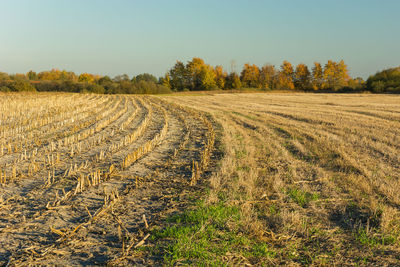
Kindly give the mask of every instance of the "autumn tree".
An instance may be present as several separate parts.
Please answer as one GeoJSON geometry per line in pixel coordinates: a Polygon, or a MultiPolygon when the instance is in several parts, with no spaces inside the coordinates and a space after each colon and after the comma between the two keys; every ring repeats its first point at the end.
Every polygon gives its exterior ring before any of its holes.
{"type": "Polygon", "coordinates": [[[222,66],[216,66],[214,70],[215,72],[215,81],[218,88],[223,89],[225,88],[225,86],[227,75],[226,71],[224,71],[222,66]]]}
{"type": "Polygon", "coordinates": [[[239,89],[243,86],[242,85],[240,78],[238,74],[234,72],[232,72],[227,76],[226,81],[226,83],[225,88],[230,89],[239,89]]]}
{"type": "Polygon", "coordinates": [[[281,70],[278,75],[278,79],[279,89],[294,89],[294,82],[293,84],[294,72],[293,67],[290,62],[286,61],[284,61],[281,66],[281,70]]]}
{"type": "MultiPolygon", "coordinates": [[[[61,71],[57,69],[53,69],[49,71],[44,71],[37,74],[37,78],[36,79],[43,81],[67,81],[67,80],[76,82],[78,79],[74,72],[70,72],[66,71],[65,70],[61,71]]],[[[28,72],[27,74],[28,78],[30,74],[31,76],[35,74],[34,72],[28,72]]]]}
{"type": "Polygon", "coordinates": [[[296,66],[296,69],[294,75],[294,84],[297,90],[298,89],[303,90],[307,90],[311,88],[311,79],[310,72],[305,64],[301,63],[296,66]]]}
{"type": "Polygon", "coordinates": [[[274,66],[269,64],[266,64],[261,68],[259,76],[259,80],[261,87],[261,88],[270,89],[275,89],[275,83],[277,72],[274,66]]]}
{"type": "Polygon", "coordinates": [[[52,81],[59,80],[60,78],[60,71],[57,69],[53,69],[49,71],[44,71],[39,73],[38,75],[38,79],[40,80],[47,81],[52,81]]]}
{"type": "Polygon", "coordinates": [[[350,78],[348,72],[347,66],[342,59],[339,63],[329,60],[328,61],[325,66],[323,71],[323,75],[324,83],[322,87],[325,89],[333,90],[336,91],[341,88],[347,85],[347,83],[350,78]]]}
{"type": "Polygon", "coordinates": [[[70,81],[74,81],[74,82],[78,81],[78,78],[74,72],[68,72],[64,70],[59,73],[59,79],[65,81],[69,80],[70,81]]]}
{"type": "Polygon", "coordinates": [[[331,89],[334,87],[335,81],[335,76],[336,62],[332,61],[333,60],[328,60],[328,61],[325,65],[323,71],[323,78],[324,82],[322,87],[324,88],[322,89],[331,89]]]}
{"type": "Polygon", "coordinates": [[[259,88],[261,87],[260,80],[260,76],[259,78],[260,72],[259,68],[255,65],[245,64],[241,73],[240,78],[242,85],[246,87],[255,88],[259,88]]]}
{"type": "Polygon", "coordinates": [[[186,68],[188,73],[188,80],[190,85],[190,89],[194,90],[198,90],[201,88],[202,82],[202,71],[203,67],[205,64],[204,60],[200,58],[194,58],[186,64],[186,68]]]}
{"type": "Polygon", "coordinates": [[[93,83],[95,80],[95,78],[93,74],[85,73],[83,73],[79,75],[78,80],[80,82],[93,83]]]}
{"type": "Polygon", "coordinates": [[[348,81],[350,80],[350,77],[347,65],[345,63],[342,59],[336,66],[336,73],[335,71],[336,77],[336,86],[340,88],[348,85],[348,81]]]}
{"type": "Polygon", "coordinates": [[[208,90],[216,89],[217,88],[216,79],[215,81],[216,77],[213,67],[209,66],[211,65],[207,65],[202,68],[200,76],[202,77],[201,82],[201,89],[208,90]]]}
{"type": "Polygon", "coordinates": [[[312,86],[314,90],[321,90],[324,82],[323,77],[323,69],[320,63],[316,62],[314,62],[314,65],[312,69],[312,86]]]}
{"type": "Polygon", "coordinates": [[[359,77],[356,78],[348,80],[347,85],[348,89],[350,89],[354,91],[358,91],[363,90],[365,86],[365,82],[363,78],[359,77]]]}
{"type": "Polygon", "coordinates": [[[159,85],[160,84],[170,89],[171,89],[171,78],[168,72],[164,77],[160,77],[159,81],[159,85]]]}
{"type": "Polygon", "coordinates": [[[55,72],[56,70],[52,69],[54,70],[49,71],[45,71],[38,73],[38,79],[43,81],[47,81],[54,80],[58,77],[55,72]]]}
{"type": "Polygon", "coordinates": [[[188,74],[189,79],[190,89],[195,90],[209,90],[214,89],[217,87],[215,79],[216,79],[216,75],[213,68],[209,65],[205,63],[203,59],[199,58],[194,58],[187,63],[186,67],[188,74]]]}

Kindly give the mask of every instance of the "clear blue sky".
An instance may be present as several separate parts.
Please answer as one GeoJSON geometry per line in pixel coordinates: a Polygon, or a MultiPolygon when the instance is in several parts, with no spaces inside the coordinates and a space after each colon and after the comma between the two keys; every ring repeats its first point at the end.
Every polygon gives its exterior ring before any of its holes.
{"type": "Polygon", "coordinates": [[[400,0],[217,0],[130,0],[0,0],[0,71],[11,73],[46,70],[53,68],[66,69],[77,73],[86,72],[111,75],[126,73],[130,76],[145,72],[161,76],[178,60],[186,62],[193,57],[200,57],[212,65],[222,64],[229,72],[232,60],[236,61],[236,71],[240,71],[243,64],[249,62],[261,66],[266,63],[279,66],[285,58],[294,64],[302,62],[310,66],[315,60],[324,63],[329,59],[337,60],[344,59],[349,66],[352,77],[361,76],[365,78],[381,69],[400,65],[400,0]]]}

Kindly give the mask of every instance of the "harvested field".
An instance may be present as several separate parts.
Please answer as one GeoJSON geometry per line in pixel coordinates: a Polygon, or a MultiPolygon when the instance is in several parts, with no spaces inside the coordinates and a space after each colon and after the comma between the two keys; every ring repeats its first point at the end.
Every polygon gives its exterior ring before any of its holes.
{"type": "Polygon", "coordinates": [[[228,94],[151,96],[61,94],[3,94],[0,100],[0,265],[8,265],[152,265],[156,264],[209,265],[215,264],[240,265],[400,265],[400,196],[398,192],[400,177],[400,97],[391,95],[265,94],[228,94]],[[190,199],[203,199],[200,208],[190,199]],[[199,220],[190,212],[200,210],[199,220]]]}
{"type": "Polygon", "coordinates": [[[210,179],[211,191],[207,199],[208,203],[222,203],[227,206],[240,207],[240,220],[224,230],[236,229],[236,235],[254,237],[255,243],[248,242],[211,256],[207,258],[194,258],[199,262],[238,264],[297,265],[400,265],[400,195],[398,191],[400,187],[400,97],[395,95],[343,95],[321,94],[221,94],[217,95],[168,97],[168,100],[209,113],[222,126],[225,157],[220,163],[221,167],[210,179]]]}
{"type": "MultiPolygon", "coordinates": [[[[211,153],[214,141],[213,126],[203,114],[162,101],[153,97],[81,95],[71,94],[7,94],[0,97],[1,116],[0,121],[0,182],[0,265],[15,265],[44,264],[69,265],[118,264],[136,248],[163,215],[176,210],[190,190],[195,190],[196,179],[200,177],[211,160],[211,153]]],[[[147,264],[133,258],[130,264],[147,264]]]]}

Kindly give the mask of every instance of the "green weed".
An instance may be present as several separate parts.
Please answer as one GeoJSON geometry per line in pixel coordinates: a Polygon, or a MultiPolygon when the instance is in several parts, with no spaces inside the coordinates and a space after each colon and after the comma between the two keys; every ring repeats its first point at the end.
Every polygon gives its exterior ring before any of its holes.
{"type": "Polygon", "coordinates": [[[167,221],[169,225],[163,229],[158,229],[153,231],[152,238],[158,245],[156,254],[160,254],[164,255],[164,263],[168,265],[181,264],[185,265],[208,266],[224,266],[223,257],[228,254],[237,254],[254,259],[273,258],[277,254],[264,243],[260,243],[248,237],[241,232],[241,218],[239,209],[235,207],[230,207],[221,202],[220,204],[209,205],[199,202],[194,209],[171,217],[167,221]]]}
{"type": "Polygon", "coordinates": [[[304,208],[305,207],[312,201],[318,200],[319,199],[319,195],[316,193],[312,193],[302,191],[296,188],[292,188],[287,191],[290,198],[299,205],[304,208]]]}

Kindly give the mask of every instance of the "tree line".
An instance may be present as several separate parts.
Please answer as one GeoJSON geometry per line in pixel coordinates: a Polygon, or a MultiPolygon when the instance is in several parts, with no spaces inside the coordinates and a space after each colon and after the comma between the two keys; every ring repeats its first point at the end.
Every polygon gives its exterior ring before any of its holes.
{"type": "Polygon", "coordinates": [[[239,74],[235,72],[228,73],[220,66],[213,67],[207,64],[200,58],[194,58],[186,64],[179,61],[172,67],[162,79],[162,84],[174,91],[182,91],[226,89],[254,88],[265,90],[291,90],[314,91],[339,91],[360,90],[364,87],[364,82],[362,78],[352,79],[348,72],[348,68],[344,61],[337,62],[329,60],[323,67],[319,62],[315,62],[311,70],[304,64],[299,64],[295,67],[289,62],[285,60],[279,68],[270,64],[266,64],[260,68],[254,64],[244,64],[242,71],[239,74]]]}
{"type": "Polygon", "coordinates": [[[329,60],[323,65],[316,61],[311,68],[302,63],[295,66],[285,60],[279,67],[269,64],[260,67],[254,64],[244,64],[240,73],[233,71],[229,73],[220,66],[213,67],[200,58],[195,57],[185,64],[179,60],[163,77],[158,78],[151,74],[145,73],[130,77],[126,74],[118,75],[113,78],[93,74],[85,73],[78,75],[73,72],[55,69],[38,73],[31,71],[25,74],[16,74],[10,75],[0,72],[0,91],[54,91],[77,92],[89,92],[105,94],[155,94],[186,91],[209,90],[240,90],[246,88],[261,90],[293,90],[323,92],[349,92],[370,91],[376,93],[383,93],[387,92],[400,93],[400,67],[382,71],[370,76],[366,82],[361,78],[352,78],[349,74],[348,67],[343,60],[337,62],[329,60]]]}
{"type": "Polygon", "coordinates": [[[0,72],[0,91],[7,92],[14,91],[18,92],[23,91],[40,91],[72,92],[87,93],[112,94],[154,94],[171,93],[170,88],[163,86],[155,76],[147,73],[137,75],[131,78],[127,74],[118,75],[113,78],[88,73],[84,73],[77,75],[73,72],[63,71],[56,69],[49,70],[38,73],[31,71],[25,74],[16,74],[10,75],[0,72]]]}

